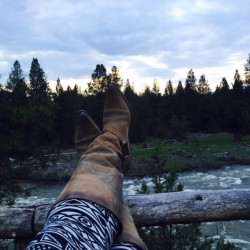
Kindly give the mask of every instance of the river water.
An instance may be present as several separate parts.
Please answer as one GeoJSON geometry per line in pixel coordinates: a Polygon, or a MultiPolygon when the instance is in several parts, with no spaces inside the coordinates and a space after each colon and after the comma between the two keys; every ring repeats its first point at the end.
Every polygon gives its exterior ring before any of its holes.
{"type": "MultiPolygon", "coordinates": [[[[184,190],[210,190],[231,189],[250,188],[250,166],[226,166],[223,168],[218,170],[214,170],[203,172],[193,172],[179,173],[177,182],[184,184],[184,190]]],[[[203,232],[210,237],[217,237],[218,233],[233,243],[239,244],[244,249],[250,249],[250,221],[245,221],[240,221],[220,222],[202,223],[201,226],[203,232]]],[[[57,185],[48,185],[44,186],[27,183],[22,184],[27,188],[33,187],[29,198],[17,198],[15,202],[22,204],[26,203],[27,204],[37,202],[54,200],[59,194],[65,185],[67,183],[61,183],[57,185]]],[[[153,184],[150,177],[146,177],[138,179],[134,178],[124,180],[124,194],[131,195],[136,194],[138,189],[140,188],[141,182],[144,178],[148,186],[152,190],[153,184]]]]}

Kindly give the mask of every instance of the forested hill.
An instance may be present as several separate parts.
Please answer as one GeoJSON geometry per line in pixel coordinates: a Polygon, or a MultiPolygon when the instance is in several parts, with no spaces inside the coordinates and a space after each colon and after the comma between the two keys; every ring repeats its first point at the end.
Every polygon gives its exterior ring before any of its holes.
{"type": "Polygon", "coordinates": [[[131,142],[140,142],[150,136],[169,138],[175,137],[184,138],[188,132],[231,132],[239,137],[250,132],[250,55],[245,66],[245,80],[241,79],[237,69],[234,77],[234,82],[231,89],[225,78],[219,83],[215,91],[211,92],[204,74],[197,80],[192,69],[188,73],[185,83],[179,82],[175,90],[170,79],[166,84],[164,95],[160,94],[159,87],[156,80],[152,89],[148,88],[141,94],[135,93],[128,79],[125,83],[120,77],[119,70],[114,66],[108,74],[104,65],[97,65],[91,77],[88,87],[85,91],[81,91],[76,84],[72,90],[69,86],[65,91],[61,86],[59,77],[57,81],[56,92],[51,92],[45,73],[35,57],[32,62],[28,80],[25,79],[20,63],[15,61],[6,84],[1,86],[0,93],[0,148],[1,156],[6,155],[10,157],[21,159],[33,154],[37,150],[52,147],[64,148],[73,146],[74,126],[78,111],[82,109],[86,110],[101,127],[102,121],[102,116],[106,87],[109,82],[114,82],[119,85],[129,101],[133,112],[133,116],[130,133],[131,142]]]}

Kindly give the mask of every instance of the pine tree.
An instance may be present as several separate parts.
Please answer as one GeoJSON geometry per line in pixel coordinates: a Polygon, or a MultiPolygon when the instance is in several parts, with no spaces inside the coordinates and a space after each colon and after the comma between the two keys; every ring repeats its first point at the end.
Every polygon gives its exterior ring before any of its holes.
{"type": "Polygon", "coordinates": [[[233,116],[232,111],[232,102],[231,93],[229,87],[229,85],[225,77],[223,77],[219,85],[216,89],[212,97],[212,98],[214,105],[214,110],[215,120],[217,124],[218,130],[223,131],[229,131],[229,129],[231,125],[233,116]]]}
{"type": "Polygon", "coordinates": [[[244,72],[245,78],[245,84],[246,86],[250,86],[250,52],[249,54],[249,58],[248,56],[247,63],[245,65],[245,74],[244,72]]]}
{"type": "Polygon", "coordinates": [[[56,90],[56,95],[58,96],[62,94],[63,92],[63,88],[60,82],[60,78],[57,79],[56,90]]]}
{"type": "Polygon", "coordinates": [[[173,96],[174,92],[173,90],[173,86],[171,80],[169,80],[166,85],[165,87],[164,94],[166,96],[173,96]]]}
{"type": "Polygon", "coordinates": [[[187,76],[186,81],[185,90],[196,90],[196,79],[194,73],[195,72],[191,69],[190,69],[187,76]]]}
{"type": "Polygon", "coordinates": [[[17,61],[15,61],[12,68],[11,67],[11,72],[7,81],[7,85],[6,88],[11,91],[11,101],[14,106],[24,105],[27,101],[27,86],[26,84],[24,75],[19,62],[17,61]]]}
{"type": "Polygon", "coordinates": [[[22,162],[25,158],[31,154],[31,149],[27,143],[26,139],[26,135],[28,132],[27,125],[28,107],[27,88],[24,75],[19,62],[15,61],[12,68],[11,67],[11,72],[7,81],[7,88],[10,92],[9,93],[9,102],[10,106],[9,115],[7,119],[9,124],[8,126],[11,131],[12,138],[9,143],[9,148],[11,157],[15,158],[21,168],[22,162]]]}
{"type": "Polygon", "coordinates": [[[243,80],[242,82],[241,77],[237,68],[234,76],[233,92],[232,90],[232,92],[234,97],[239,97],[240,93],[241,94],[243,87],[243,80]]]}
{"type": "Polygon", "coordinates": [[[160,93],[160,89],[159,84],[157,80],[158,79],[154,79],[152,89],[152,93],[155,95],[159,95],[160,93]]]}
{"type": "Polygon", "coordinates": [[[54,118],[54,104],[51,97],[51,91],[45,73],[41,67],[37,59],[33,58],[29,75],[30,81],[28,92],[29,94],[29,105],[27,118],[28,122],[28,127],[30,131],[29,135],[27,135],[27,141],[29,137],[31,145],[33,145],[34,149],[40,150],[39,148],[46,145],[51,141],[53,132],[54,118]]]}
{"type": "Polygon", "coordinates": [[[167,82],[164,91],[163,98],[162,96],[161,101],[162,99],[160,107],[161,109],[160,113],[162,124],[162,131],[164,131],[163,135],[165,136],[163,137],[167,136],[167,127],[169,127],[169,125],[171,118],[176,111],[174,109],[174,102],[175,98],[173,86],[171,80],[170,80],[168,81],[167,82]]]}
{"type": "Polygon", "coordinates": [[[244,109],[243,90],[243,82],[239,73],[237,69],[234,76],[234,82],[232,92],[232,119],[230,125],[232,130],[234,134],[234,138],[240,141],[242,137],[245,133],[245,118],[244,109]]]}
{"type": "Polygon", "coordinates": [[[143,91],[142,96],[147,97],[151,95],[151,91],[149,85],[146,84],[144,88],[144,93],[143,91]]]}
{"type": "Polygon", "coordinates": [[[223,77],[220,84],[219,88],[224,90],[225,91],[229,91],[229,85],[225,77],[223,77]]]}
{"type": "Polygon", "coordinates": [[[75,119],[80,108],[79,101],[79,89],[77,85],[73,86],[73,90],[69,85],[65,91],[64,91],[60,83],[60,81],[57,81],[57,95],[55,96],[56,112],[54,131],[55,131],[54,135],[57,140],[57,141],[61,147],[64,147],[73,146],[74,142],[73,143],[74,133],[75,119]]]}
{"type": "Polygon", "coordinates": [[[37,58],[33,58],[29,75],[30,82],[29,91],[30,98],[33,100],[37,100],[38,101],[42,99],[49,99],[50,97],[50,93],[51,93],[47,79],[47,78],[42,68],[41,68],[37,58]]]}
{"type": "Polygon", "coordinates": [[[22,112],[26,110],[23,106],[23,102],[18,102],[13,100],[13,91],[4,88],[0,88],[0,153],[0,204],[12,204],[17,194],[23,192],[18,182],[13,179],[14,173],[18,170],[11,167],[11,158],[16,160],[17,164],[23,156],[26,148],[25,141],[23,137],[24,121],[25,114],[22,112]]]}
{"type": "Polygon", "coordinates": [[[179,81],[177,87],[176,91],[176,95],[182,95],[184,91],[184,89],[181,81],[179,81]]]}
{"type": "Polygon", "coordinates": [[[204,74],[202,75],[201,76],[199,80],[199,84],[198,82],[197,89],[198,93],[202,94],[203,95],[210,93],[211,91],[209,87],[208,82],[206,79],[204,74]]]}
{"type": "Polygon", "coordinates": [[[134,88],[133,84],[132,86],[129,80],[128,78],[125,83],[124,92],[125,96],[127,94],[125,93],[135,95],[134,88]]]}
{"type": "Polygon", "coordinates": [[[109,80],[108,81],[110,84],[111,82],[116,84],[120,87],[118,88],[121,88],[123,87],[123,83],[122,79],[120,75],[120,73],[117,67],[115,66],[113,66],[111,70],[111,72],[108,77],[109,80]]]}
{"type": "Polygon", "coordinates": [[[91,76],[92,78],[90,83],[88,83],[88,87],[86,91],[86,93],[91,95],[95,95],[99,93],[104,93],[106,90],[108,83],[108,78],[107,74],[106,69],[103,65],[104,64],[97,64],[95,69],[91,76]]]}
{"type": "MultiPolygon", "coordinates": [[[[173,110],[173,114],[179,117],[185,116],[186,105],[185,100],[185,92],[181,81],[178,82],[178,83],[174,97],[174,105],[172,109],[173,110]]],[[[170,125],[170,121],[172,116],[169,118],[168,125],[168,126],[170,125]]]]}
{"type": "Polygon", "coordinates": [[[7,89],[12,90],[16,88],[17,86],[25,83],[25,78],[22,70],[19,61],[16,60],[14,63],[12,69],[11,67],[11,72],[7,81],[7,89]]]}

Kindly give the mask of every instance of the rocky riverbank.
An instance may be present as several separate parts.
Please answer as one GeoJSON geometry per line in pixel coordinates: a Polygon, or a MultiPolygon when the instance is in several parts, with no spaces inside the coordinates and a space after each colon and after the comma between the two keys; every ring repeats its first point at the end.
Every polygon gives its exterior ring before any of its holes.
{"type": "MultiPolygon", "coordinates": [[[[163,140],[153,138],[142,144],[132,144],[133,158],[130,169],[126,176],[139,177],[147,175],[160,174],[167,172],[171,169],[175,169],[177,172],[192,171],[204,171],[219,168],[228,165],[233,165],[237,164],[246,165],[250,164],[250,138],[246,137],[241,141],[235,141],[231,134],[219,134],[205,135],[203,134],[190,137],[189,140],[183,141],[170,141],[166,142],[163,140]]],[[[56,154],[46,155],[42,160],[45,164],[40,164],[39,160],[31,159],[27,171],[27,175],[21,174],[23,179],[37,181],[49,182],[60,181],[64,181],[68,180],[76,168],[78,161],[76,152],[73,150],[56,154]]]]}
{"type": "MultiPolygon", "coordinates": [[[[45,182],[49,183],[57,181],[64,181],[68,180],[74,171],[77,166],[78,162],[77,156],[76,152],[72,152],[68,153],[63,153],[56,155],[51,155],[47,157],[47,163],[42,167],[39,166],[38,162],[31,164],[33,166],[29,168],[27,178],[23,177],[22,179],[27,179],[30,181],[34,181],[45,182]]],[[[144,164],[143,160],[133,159],[131,163],[131,168],[126,175],[129,176],[143,176],[147,175],[147,171],[143,168],[144,164]]]]}

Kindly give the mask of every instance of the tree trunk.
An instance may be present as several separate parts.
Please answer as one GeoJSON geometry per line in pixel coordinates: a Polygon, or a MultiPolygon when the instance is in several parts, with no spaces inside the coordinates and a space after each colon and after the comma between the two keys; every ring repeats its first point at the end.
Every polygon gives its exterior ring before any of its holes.
{"type": "MultiPolygon", "coordinates": [[[[125,197],[128,201],[131,212],[137,226],[149,226],[171,224],[176,224],[195,223],[213,221],[246,220],[250,220],[250,189],[206,191],[184,191],[180,192],[129,196],[125,197]]],[[[0,238],[5,239],[20,239],[33,237],[43,226],[48,212],[54,203],[52,202],[48,204],[39,204],[28,206],[20,206],[0,207],[0,238]]]]}

